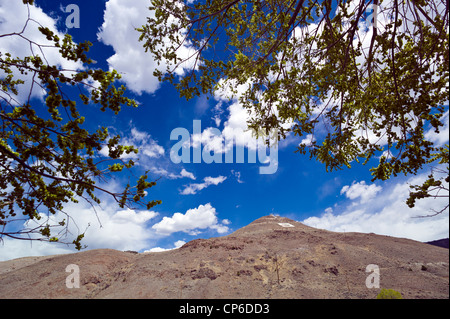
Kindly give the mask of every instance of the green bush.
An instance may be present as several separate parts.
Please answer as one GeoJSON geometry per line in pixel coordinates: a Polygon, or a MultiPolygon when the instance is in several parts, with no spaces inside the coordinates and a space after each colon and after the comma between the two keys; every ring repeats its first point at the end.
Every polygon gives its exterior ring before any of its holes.
{"type": "Polygon", "coordinates": [[[401,293],[392,289],[381,289],[380,293],[377,295],[376,299],[403,299],[401,293]]]}

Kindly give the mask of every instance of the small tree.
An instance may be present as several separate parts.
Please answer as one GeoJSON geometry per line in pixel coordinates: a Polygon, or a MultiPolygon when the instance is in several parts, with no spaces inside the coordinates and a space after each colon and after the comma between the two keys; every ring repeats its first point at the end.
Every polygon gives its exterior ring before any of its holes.
{"type": "Polygon", "coordinates": [[[403,299],[401,293],[392,289],[385,289],[383,288],[377,296],[376,299],[403,299]]]}

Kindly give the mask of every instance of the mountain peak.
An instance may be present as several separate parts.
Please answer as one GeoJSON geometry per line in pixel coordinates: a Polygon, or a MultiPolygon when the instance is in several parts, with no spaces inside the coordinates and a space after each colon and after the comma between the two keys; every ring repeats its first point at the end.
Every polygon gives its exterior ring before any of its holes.
{"type": "Polygon", "coordinates": [[[303,231],[303,232],[307,231],[311,232],[317,230],[313,228],[305,225],[301,223],[288,218],[272,215],[266,215],[268,216],[263,216],[255,220],[246,226],[239,229],[233,233],[229,235],[230,237],[237,236],[252,236],[258,234],[269,233],[278,230],[289,230],[294,232],[303,231]]]}
{"type": "Polygon", "coordinates": [[[227,236],[194,240],[175,250],[156,253],[134,254],[112,250],[93,250],[41,259],[0,262],[0,298],[256,298],[375,298],[382,288],[389,288],[400,292],[404,298],[449,298],[449,250],[407,239],[372,234],[332,232],[313,228],[288,218],[270,215],[261,217],[244,227],[227,236]],[[68,275],[65,271],[67,265],[78,265],[80,270],[79,282],[80,288],[68,289],[65,284],[68,275]],[[380,269],[381,287],[371,288],[366,287],[368,265],[380,269]]]}

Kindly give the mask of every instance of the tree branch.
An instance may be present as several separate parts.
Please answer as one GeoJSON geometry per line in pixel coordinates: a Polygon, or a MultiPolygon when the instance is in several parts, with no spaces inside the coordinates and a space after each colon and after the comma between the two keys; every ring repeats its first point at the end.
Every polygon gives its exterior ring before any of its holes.
{"type": "Polygon", "coordinates": [[[118,203],[119,201],[116,197],[120,194],[114,193],[90,183],[83,181],[60,177],[47,174],[38,170],[31,166],[30,166],[24,161],[17,156],[11,151],[2,145],[0,145],[0,150],[4,153],[5,153],[11,157],[16,161],[23,167],[43,177],[45,177],[58,181],[69,183],[69,182],[83,185],[88,187],[91,188],[91,187],[106,193],[112,196],[118,203]]]}

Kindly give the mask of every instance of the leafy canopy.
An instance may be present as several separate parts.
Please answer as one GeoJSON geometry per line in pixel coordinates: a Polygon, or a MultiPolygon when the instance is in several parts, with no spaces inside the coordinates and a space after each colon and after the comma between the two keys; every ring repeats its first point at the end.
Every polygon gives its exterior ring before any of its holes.
{"type": "MultiPolygon", "coordinates": [[[[122,207],[130,207],[135,203],[149,209],[161,202],[156,200],[146,201],[147,190],[155,185],[154,181],[149,182],[146,174],[135,178],[132,169],[135,164],[133,160],[125,161],[121,158],[124,154],[139,152],[134,146],[120,145],[120,135],[111,136],[106,127],[101,127],[94,132],[89,132],[83,125],[88,120],[80,114],[77,102],[96,107],[101,111],[111,110],[116,116],[123,106],[137,107],[137,102],[125,96],[125,86],[116,87],[113,83],[121,77],[115,70],[105,71],[88,67],[94,62],[86,56],[92,43],[87,42],[76,44],[68,34],[63,39],[46,27],[39,24],[38,29],[53,45],[41,45],[25,37],[24,30],[33,23],[38,23],[29,17],[21,32],[0,35],[0,39],[8,37],[16,37],[28,41],[33,54],[25,57],[15,57],[9,52],[0,52],[0,239],[5,236],[17,239],[63,242],[62,237],[66,238],[69,232],[68,224],[73,218],[63,210],[66,203],[84,199],[92,205],[100,203],[99,194],[109,195],[122,207]],[[117,192],[98,186],[95,181],[106,181],[111,174],[117,175],[126,170],[130,181],[135,180],[135,185],[128,184],[123,191],[117,192]],[[43,47],[59,51],[61,58],[83,64],[83,70],[65,70],[57,65],[49,65],[44,53],[43,47]],[[23,102],[16,97],[24,85],[22,75],[32,75],[32,83],[27,100],[23,102]],[[31,98],[33,87],[38,87],[45,92],[44,109],[39,100],[31,98]],[[50,217],[58,212],[64,213],[66,218],[52,223],[50,217]],[[17,228],[17,221],[23,225],[24,221],[33,226],[17,228]],[[105,146],[108,150],[108,157],[102,156],[100,152],[105,146]]],[[[84,233],[79,233],[72,242],[79,250],[84,233]]],[[[23,4],[30,5],[34,2],[27,0],[23,4]]]]}
{"type": "Polygon", "coordinates": [[[225,86],[236,94],[241,104],[252,114],[248,124],[257,133],[261,127],[267,131],[276,129],[280,138],[289,132],[308,137],[311,142],[300,144],[297,151],[310,156],[325,164],[327,171],[351,166],[352,162],[368,163],[371,158],[381,158],[372,170],[373,180],[384,180],[399,174],[415,174],[427,164],[446,157],[448,177],[448,146],[437,145],[424,133],[429,132],[439,133],[443,123],[443,116],[448,109],[449,83],[448,1],[412,1],[272,0],[263,1],[257,0],[208,0],[183,3],[165,0],[152,0],[147,24],[138,29],[144,48],[152,54],[153,58],[168,65],[166,72],[154,71],[160,80],[171,82],[186,99],[203,94],[213,94],[216,90],[225,86]],[[176,51],[183,45],[190,45],[194,52],[190,58],[193,69],[182,76],[177,75],[176,68],[186,62],[176,51]]]}

